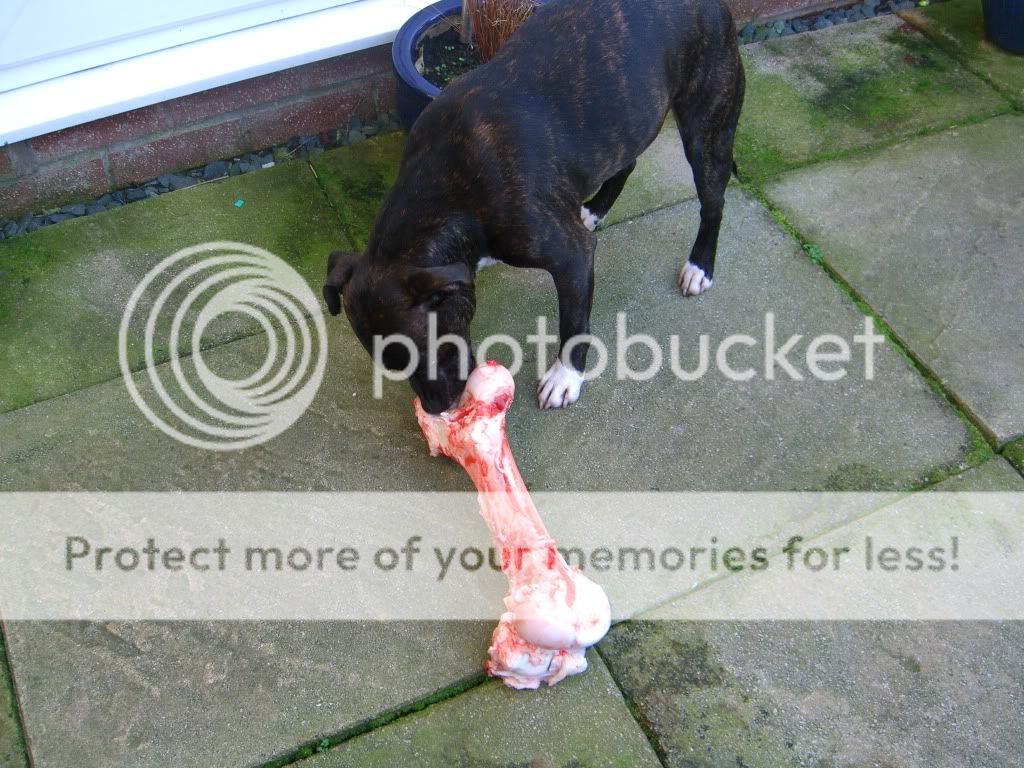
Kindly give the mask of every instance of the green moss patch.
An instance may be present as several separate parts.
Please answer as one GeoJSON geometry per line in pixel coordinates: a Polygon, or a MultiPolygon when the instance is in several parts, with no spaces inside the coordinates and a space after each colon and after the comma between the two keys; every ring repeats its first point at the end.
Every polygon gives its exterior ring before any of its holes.
{"type": "Polygon", "coordinates": [[[0,766],[7,768],[27,768],[27,762],[22,735],[17,712],[17,708],[6,663],[6,654],[2,634],[0,634],[0,766]]]}
{"type": "Polygon", "coordinates": [[[354,248],[361,250],[365,248],[378,210],[385,195],[396,179],[406,136],[400,133],[392,133],[351,146],[329,151],[313,160],[313,167],[320,182],[335,207],[343,228],[354,248]]]}
{"type": "MultiPolygon", "coordinates": [[[[237,241],[269,250],[295,267],[318,292],[329,251],[348,245],[334,215],[307,164],[299,162],[196,187],[93,216],[70,221],[0,243],[0,401],[0,413],[118,376],[117,347],[118,329],[126,302],[145,274],[161,260],[183,248],[212,241],[237,241]]],[[[218,323],[202,341],[206,347],[257,331],[254,322],[218,323]]],[[[141,328],[133,328],[130,340],[130,362],[135,369],[142,366],[141,328]]],[[[157,363],[166,360],[165,349],[157,355],[157,363]]],[[[186,324],[184,338],[188,339],[192,329],[186,324]]]]}
{"type": "Polygon", "coordinates": [[[892,16],[815,33],[793,36],[743,48],[748,83],[747,94],[737,137],[737,160],[742,174],[755,180],[771,176],[786,168],[832,157],[857,149],[884,144],[928,130],[1004,112],[1011,108],[997,93],[924,38],[892,16]]]}
{"type": "Polygon", "coordinates": [[[1003,455],[1024,475],[1024,438],[1022,438],[1004,448],[1003,455]]]}
{"type": "Polygon", "coordinates": [[[901,14],[907,22],[920,30],[937,45],[950,53],[968,69],[984,78],[1015,103],[1018,109],[1024,109],[1024,56],[1011,54],[985,40],[981,0],[956,0],[933,5],[901,14]]]}
{"type": "Polygon", "coordinates": [[[751,768],[780,768],[801,764],[791,737],[769,707],[773,702],[762,702],[721,663],[699,624],[668,621],[632,621],[616,625],[599,647],[625,696],[632,701],[639,715],[653,734],[669,765],[747,766],[751,768]]]}

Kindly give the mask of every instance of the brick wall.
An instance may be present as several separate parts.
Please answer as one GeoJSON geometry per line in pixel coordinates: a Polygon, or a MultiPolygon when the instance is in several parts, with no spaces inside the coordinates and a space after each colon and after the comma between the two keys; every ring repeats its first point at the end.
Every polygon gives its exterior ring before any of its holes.
{"type": "Polygon", "coordinates": [[[151,179],[163,173],[177,171],[287,142],[291,137],[311,135],[344,127],[352,116],[368,119],[394,108],[394,88],[389,45],[274,73],[91,122],[0,148],[0,220],[62,204],[96,198],[104,193],[151,179]]]}

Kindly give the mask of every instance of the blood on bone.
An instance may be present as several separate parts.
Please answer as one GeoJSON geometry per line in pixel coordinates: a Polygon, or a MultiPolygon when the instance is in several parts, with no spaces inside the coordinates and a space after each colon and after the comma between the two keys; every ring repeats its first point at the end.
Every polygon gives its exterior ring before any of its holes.
{"type": "Polygon", "coordinates": [[[504,599],[506,610],[492,636],[487,671],[514,688],[536,688],[543,682],[553,685],[565,677],[586,670],[585,650],[606,635],[610,621],[610,608],[605,592],[577,569],[569,567],[557,549],[529,495],[505,436],[505,417],[514,395],[514,382],[508,371],[498,363],[490,362],[473,370],[461,402],[456,408],[436,416],[424,412],[418,399],[414,402],[417,418],[432,454],[449,456],[464,468],[477,489],[481,512],[502,555],[502,569],[509,581],[509,593],[504,599]]]}

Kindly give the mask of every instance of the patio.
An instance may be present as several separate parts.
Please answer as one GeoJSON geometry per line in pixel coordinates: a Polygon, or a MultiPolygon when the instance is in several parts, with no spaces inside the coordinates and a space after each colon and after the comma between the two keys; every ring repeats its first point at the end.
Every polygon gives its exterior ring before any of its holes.
{"type": "MultiPolygon", "coordinates": [[[[743,47],[749,87],[736,148],[742,181],[729,187],[714,288],[699,299],[681,300],[674,277],[699,224],[699,209],[675,127],[669,123],[644,156],[599,236],[593,333],[614,338],[617,311],[643,312],[646,332],[658,338],[745,333],[758,337],[770,311],[782,338],[811,329],[852,338],[870,316],[888,340],[875,351],[875,380],[721,380],[590,381],[581,402],[562,412],[541,412],[532,397],[536,361],[527,357],[509,419],[509,440],[531,491],[1024,490],[1024,91],[1024,59],[999,52],[978,39],[978,4],[956,1],[743,47]]],[[[651,616],[618,624],[590,654],[591,671],[534,694],[511,691],[483,675],[490,626],[476,623],[5,622],[3,635],[9,669],[0,678],[0,766],[435,766],[982,766],[1007,766],[1024,762],[1024,623],[670,623],[651,616]]],[[[151,266],[180,248],[214,239],[247,242],[284,258],[319,292],[327,252],[363,248],[380,200],[395,177],[404,137],[395,132],[353,146],[51,226],[0,244],[0,491],[471,491],[460,468],[427,456],[405,385],[389,384],[381,401],[370,396],[371,362],[344,321],[329,319],[328,373],[309,411],[276,440],[241,452],[210,453],[177,443],[155,429],[133,403],[120,377],[116,340],[126,299],[151,266]]],[[[480,273],[474,338],[502,332],[524,339],[539,314],[556,323],[555,295],[545,274],[499,266],[480,273]]],[[[218,368],[245,370],[262,359],[268,339],[244,326],[219,328],[207,356],[218,368]]]]}

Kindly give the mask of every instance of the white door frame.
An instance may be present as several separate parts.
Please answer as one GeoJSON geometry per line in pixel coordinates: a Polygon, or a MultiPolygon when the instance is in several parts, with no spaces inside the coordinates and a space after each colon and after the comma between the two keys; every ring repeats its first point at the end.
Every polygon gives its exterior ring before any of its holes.
{"type": "Polygon", "coordinates": [[[140,107],[319,60],[391,42],[402,23],[432,0],[351,0],[340,5],[334,0],[333,7],[157,50],[34,83],[0,93],[0,146],[140,107]]]}

